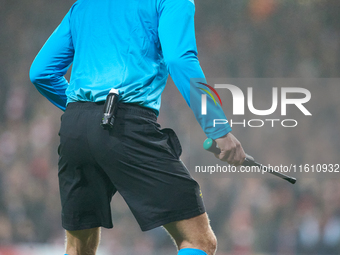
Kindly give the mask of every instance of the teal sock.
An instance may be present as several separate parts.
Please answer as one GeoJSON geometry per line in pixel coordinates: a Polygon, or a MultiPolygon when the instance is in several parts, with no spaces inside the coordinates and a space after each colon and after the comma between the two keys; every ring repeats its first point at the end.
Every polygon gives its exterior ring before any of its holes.
{"type": "Polygon", "coordinates": [[[198,249],[189,248],[185,248],[180,250],[179,249],[178,255],[206,255],[208,254],[203,251],[198,249]]]}

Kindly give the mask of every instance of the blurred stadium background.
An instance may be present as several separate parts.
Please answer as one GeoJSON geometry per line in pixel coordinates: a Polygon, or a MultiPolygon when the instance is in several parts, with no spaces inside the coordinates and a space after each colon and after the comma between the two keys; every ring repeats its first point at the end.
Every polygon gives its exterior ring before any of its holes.
{"type": "MultiPolygon", "coordinates": [[[[0,222],[0,255],[22,255],[63,254],[64,232],[61,227],[59,194],[57,179],[57,154],[59,121],[62,112],[53,106],[35,90],[28,77],[29,67],[38,51],[74,2],[69,0],[50,1],[36,0],[0,0],[0,222]]],[[[338,78],[340,73],[340,0],[196,0],[196,34],[201,65],[207,77],[260,78],[289,78],[293,77],[338,78]]],[[[243,179],[233,182],[226,178],[199,178],[211,221],[219,241],[218,255],[245,254],[316,254],[331,255],[340,254],[340,179],[302,179],[294,186],[267,178],[243,179]]],[[[165,232],[161,228],[142,233],[122,198],[116,194],[113,200],[113,218],[115,226],[113,230],[104,230],[99,254],[138,255],[150,254],[165,255],[175,254],[175,248],[165,232]]],[[[301,155],[299,144],[313,140],[305,149],[304,155],[312,155],[324,162],[339,156],[340,146],[339,130],[340,108],[331,91],[316,102],[320,108],[321,123],[327,127],[320,133],[318,126],[310,127],[304,133],[294,134],[281,148],[290,152],[284,156],[301,155]]],[[[160,123],[175,129],[183,143],[184,149],[188,149],[187,138],[190,125],[183,125],[183,109],[190,114],[190,110],[174,85],[170,78],[162,102],[160,123]]],[[[255,151],[257,145],[251,140],[245,145],[255,151]]],[[[236,130],[237,137],[242,141],[242,132],[236,130]]],[[[286,140],[276,134],[278,141],[286,140]]],[[[182,161],[188,160],[184,152],[182,161]]],[[[265,132],[258,137],[265,139],[265,132]]]]}

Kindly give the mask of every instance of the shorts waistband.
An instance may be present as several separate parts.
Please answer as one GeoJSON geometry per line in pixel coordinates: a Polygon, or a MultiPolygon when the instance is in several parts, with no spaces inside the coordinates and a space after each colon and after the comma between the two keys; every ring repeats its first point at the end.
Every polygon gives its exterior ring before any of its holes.
{"type": "MultiPolygon", "coordinates": [[[[129,114],[136,115],[149,118],[155,121],[157,120],[157,116],[154,110],[153,109],[144,107],[137,104],[131,103],[125,103],[119,102],[118,105],[117,115],[124,114],[129,114]]],[[[68,104],[66,110],[78,109],[85,110],[94,110],[99,111],[97,110],[103,111],[103,106],[104,108],[105,101],[95,102],[86,102],[80,101],[78,102],[72,102],[68,104]]]]}

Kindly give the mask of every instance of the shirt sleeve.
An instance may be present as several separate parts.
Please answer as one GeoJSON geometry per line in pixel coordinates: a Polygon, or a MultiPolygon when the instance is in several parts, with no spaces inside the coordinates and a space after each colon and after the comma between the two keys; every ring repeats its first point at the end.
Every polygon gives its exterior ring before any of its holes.
{"type": "Polygon", "coordinates": [[[197,56],[197,51],[195,35],[194,20],[195,6],[193,0],[160,0],[158,6],[159,19],[158,32],[159,37],[163,53],[164,60],[167,66],[168,71],[179,90],[194,113],[197,120],[208,137],[215,139],[223,136],[231,131],[230,124],[214,126],[214,119],[226,119],[225,115],[220,105],[214,103],[212,99],[208,95],[207,106],[208,111],[206,115],[201,115],[201,94],[205,92],[199,89],[199,81],[206,83],[204,74],[200,66],[197,56]]]}
{"type": "Polygon", "coordinates": [[[52,34],[46,42],[36,57],[31,66],[30,73],[30,79],[40,93],[60,109],[65,110],[67,100],[65,92],[69,84],[68,83],[64,76],[66,73],[73,60],[74,52],[70,27],[70,17],[71,9],[64,18],[61,23],[52,34]]]}

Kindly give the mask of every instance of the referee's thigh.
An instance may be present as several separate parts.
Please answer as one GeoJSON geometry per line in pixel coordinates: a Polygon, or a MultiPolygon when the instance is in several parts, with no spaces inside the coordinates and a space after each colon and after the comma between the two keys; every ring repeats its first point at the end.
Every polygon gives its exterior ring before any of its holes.
{"type": "Polygon", "coordinates": [[[91,255],[95,255],[99,244],[100,238],[100,228],[98,227],[96,228],[73,231],[66,231],[66,254],[71,255],[77,255],[82,254],[91,255]]]}
{"type": "Polygon", "coordinates": [[[205,213],[198,216],[188,219],[174,222],[164,225],[164,228],[167,230],[174,240],[179,250],[185,248],[192,248],[199,249],[205,251],[209,255],[214,255],[216,250],[217,245],[217,241],[215,236],[210,226],[208,217],[206,213],[205,213]]]}

